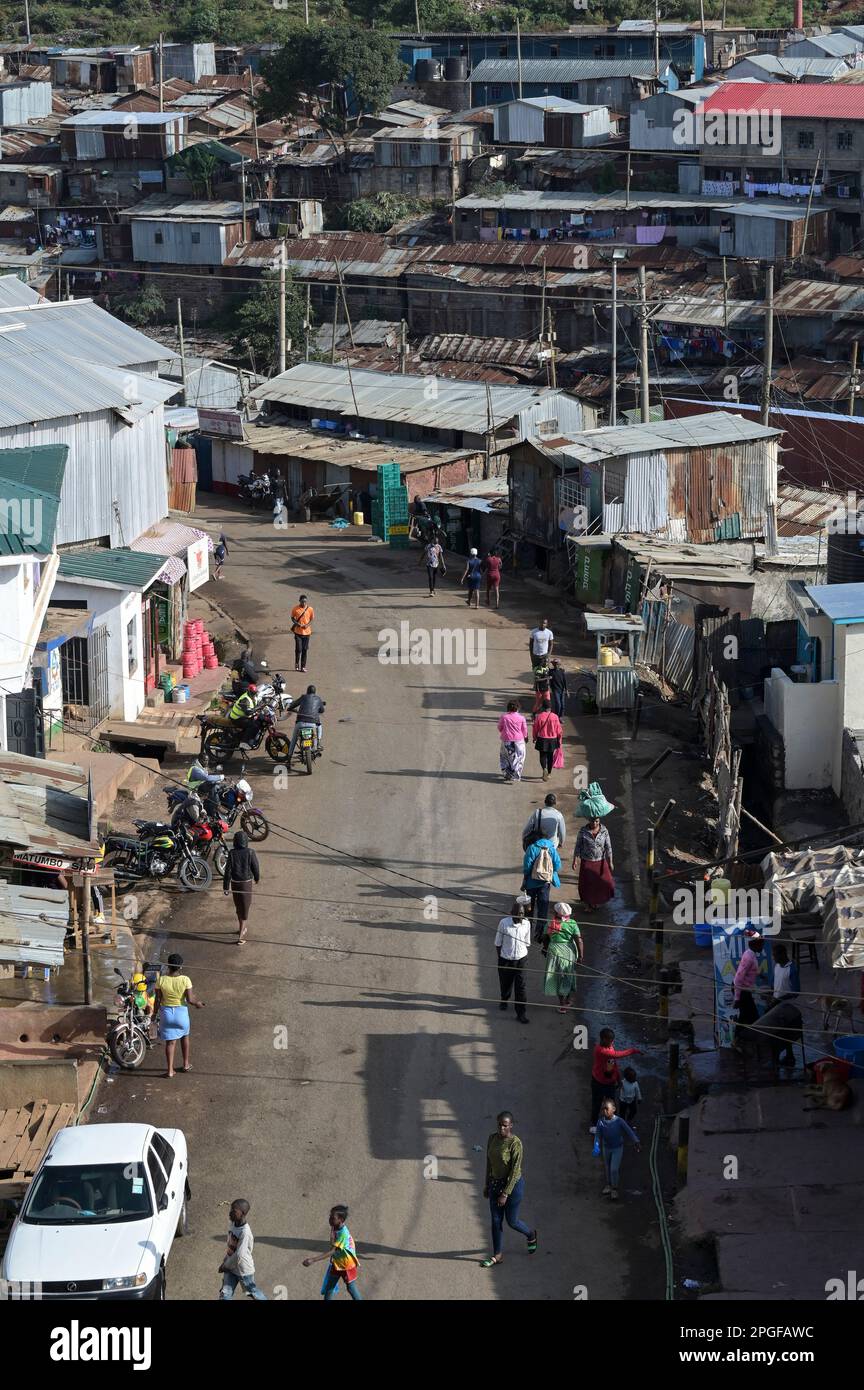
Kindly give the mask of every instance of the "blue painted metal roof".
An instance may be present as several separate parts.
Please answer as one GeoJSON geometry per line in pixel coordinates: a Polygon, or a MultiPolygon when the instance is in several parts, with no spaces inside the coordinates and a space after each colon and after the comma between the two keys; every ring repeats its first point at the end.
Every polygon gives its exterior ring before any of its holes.
{"type": "Polygon", "coordinates": [[[856,583],[821,585],[805,585],[805,591],[833,623],[844,624],[864,623],[864,583],[856,583]]]}

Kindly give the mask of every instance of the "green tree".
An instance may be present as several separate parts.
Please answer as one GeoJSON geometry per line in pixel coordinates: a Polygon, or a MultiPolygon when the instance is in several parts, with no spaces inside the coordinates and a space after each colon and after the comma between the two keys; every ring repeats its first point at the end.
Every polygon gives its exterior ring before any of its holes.
{"type": "Polygon", "coordinates": [[[262,105],[264,117],[280,117],[296,112],[304,100],[310,102],[316,115],[331,128],[339,128],[347,113],[349,100],[359,112],[377,111],[389,102],[392,89],[406,70],[398,55],[397,44],[386,35],[349,25],[338,24],[327,28],[319,25],[294,30],[283,48],[262,63],[262,71],[266,84],[262,105]]]}
{"type": "Polygon", "coordinates": [[[203,142],[188,148],[173,158],[172,165],[173,169],[185,174],[191,182],[195,196],[212,200],[213,194],[213,179],[220,162],[216,153],[203,142]]]}
{"type": "MultiPolygon", "coordinates": [[[[231,316],[231,342],[234,355],[245,363],[254,361],[254,369],[258,374],[271,375],[278,370],[279,275],[275,272],[266,272],[256,289],[231,316]]],[[[286,336],[293,344],[287,356],[289,366],[301,356],[305,345],[305,292],[297,287],[289,272],[286,276],[286,336]]]]}
{"type": "Polygon", "coordinates": [[[370,197],[358,199],[349,205],[345,217],[347,226],[353,230],[378,233],[385,233],[397,222],[411,213],[427,206],[420,200],[389,192],[382,192],[370,197]]]}
{"type": "Polygon", "coordinates": [[[118,307],[123,317],[131,324],[141,327],[160,321],[165,316],[165,301],[155,286],[145,284],[138,292],[120,301],[118,307]]]}
{"type": "Polygon", "coordinates": [[[220,20],[220,9],[216,4],[208,3],[204,0],[204,3],[192,4],[177,11],[174,16],[172,37],[183,42],[206,42],[213,41],[219,36],[220,20]]]}

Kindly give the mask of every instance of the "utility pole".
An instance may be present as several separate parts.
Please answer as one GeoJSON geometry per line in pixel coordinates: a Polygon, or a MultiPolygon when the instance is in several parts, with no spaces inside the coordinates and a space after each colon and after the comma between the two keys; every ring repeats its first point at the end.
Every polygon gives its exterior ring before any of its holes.
{"type": "Polygon", "coordinates": [[[544,255],[541,280],[541,298],[539,322],[538,343],[540,353],[543,357],[547,386],[549,383],[548,359],[543,356],[544,344],[544,331],[546,320],[546,260],[544,255]]]}
{"type": "Polygon", "coordinates": [[[614,427],[617,423],[617,292],[618,288],[617,277],[617,262],[613,257],[611,270],[612,278],[612,311],[611,332],[612,336],[611,355],[611,391],[609,424],[614,427]]]}
{"type": "Polygon", "coordinates": [[[818,152],[810,187],[808,197],[803,236],[800,251],[801,256],[806,255],[809,224],[813,195],[819,167],[822,155],[821,146],[818,152]]]}
{"type": "Polygon", "coordinates": [[[246,187],[245,164],[245,157],[241,156],[241,185],[242,207],[242,239],[244,243],[247,241],[247,206],[246,187]]]}
{"type": "Polygon", "coordinates": [[[521,32],[520,21],[517,14],[516,25],[517,53],[517,69],[518,97],[521,101],[523,94],[522,71],[521,36],[521,32]]]}
{"type": "Polygon", "coordinates": [[[336,347],[339,309],[339,291],[338,286],[334,286],[334,303],[332,329],[332,335],[330,361],[334,365],[336,361],[336,347]]]}
{"type": "Polygon", "coordinates": [[[91,870],[87,869],[81,872],[82,890],[82,912],[81,916],[83,968],[84,982],[84,1002],[86,1006],[91,1006],[93,1002],[92,971],[89,935],[90,921],[90,878],[91,870]]]}
{"type": "Polygon", "coordinates": [[[728,289],[727,260],[725,255],[722,260],[723,282],[723,303],[724,307],[723,312],[724,316],[723,320],[724,324],[724,330],[728,328],[728,289]]]}
{"type": "Polygon", "coordinates": [[[848,412],[849,416],[854,416],[855,412],[855,403],[858,386],[857,370],[859,345],[857,338],[852,345],[851,371],[850,378],[850,390],[848,406],[848,412]]]}
{"type": "Polygon", "coordinates": [[[415,15],[416,33],[418,36],[422,33],[421,29],[419,7],[419,0],[414,0],[415,15]]]}
{"type": "Polygon", "coordinates": [[[771,390],[771,380],[773,360],[774,289],[774,268],[772,264],[767,267],[766,275],[764,347],[763,362],[763,375],[761,391],[761,404],[760,417],[762,425],[767,426],[770,418],[771,390]]]}
{"type": "Polygon", "coordinates": [[[627,153],[626,176],[625,206],[628,210],[630,207],[631,166],[631,153],[629,148],[627,153]]]}
{"type": "Polygon", "coordinates": [[[555,335],[553,328],[553,318],[551,306],[547,308],[547,341],[550,354],[549,363],[549,374],[551,387],[557,390],[557,375],[556,362],[555,335]]]}
{"type": "Polygon", "coordinates": [[[353,330],[345,290],[341,264],[337,260],[336,267],[345,318],[348,329],[350,345],[353,349],[356,345],[353,335],[353,330]]]}
{"type": "Polygon", "coordinates": [[[704,0],[699,0],[700,18],[700,30],[704,40],[705,35],[705,23],[704,0]]]}
{"type": "Polygon", "coordinates": [[[399,348],[400,374],[405,375],[407,371],[407,326],[406,322],[403,318],[400,322],[400,344],[399,348]]]}
{"type": "Polygon", "coordinates": [[[260,154],[257,119],[257,114],[254,103],[254,92],[253,75],[251,66],[248,66],[248,72],[250,103],[252,104],[253,131],[255,155],[256,161],[260,158],[260,154]]]}
{"type": "Polygon", "coordinates": [[[280,244],[279,283],[279,302],[278,321],[279,343],[279,374],[286,372],[286,252],[284,238],[280,244]]]}
{"type": "Polygon", "coordinates": [[[31,28],[29,8],[29,0],[24,0],[26,36],[28,44],[31,42],[31,28]]]}
{"type": "Polygon", "coordinates": [[[642,423],[649,423],[650,415],[648,360],[648,318],[646,298],[646,274],[644,264],[639,269],[640,342],[640,377],[641,419],[642,423]]]}
{"type": "Polygon", "coordinates": [[[494,425],[492,404],[490,387],[487,380],[485,387],[487,410],[487,419],[486,442],[483,478],[488,479],[491,475],[491,455],[493,439],[494,425]]]}
{"type": "Polygon", "coordinates": [[[160,32],[158,44],[158,64],[159,102],[159,111],[164,112],[164,91],[163,93],[164,71],[163,34],[160,32]]]}
{"type": "Polygon", "coordinates": [[[307,282],[306,287],[306,305],[304,323],[305,345],[305,360],[307,363],[310,359],[311,314],[311,284],[307,282]]]}
{"type": "Polygon", "coordinates": [[[655,78],[659,83],[660,71],[660,53],[659,30],[660,15],[659,6],[659,0],[655,0],[654,9],[654,54],[655,78]]]}
{"type": "Polygon", "coordinates": [[[304,0],[304,16],[305,26],[308,27],[310,22],[309,5],[309,0],[304,0]]]}
{"type": "Polygon", "coordinates": [[[187,398],[187,376],[184,335],[182,313],[182,302],[179,297],[177,300],[177,314],[179,349],[181,364],[182,396],[182,403],[185,407],[188,403],[187,398]]]}
{"type": "Polygon", "coordinates": [[[456,203],[457,181],[457,171],[455,159],[451,157],[450,174],[451,196],[451,240],[454,245],[457,239],[456,232],[456,203]]]}

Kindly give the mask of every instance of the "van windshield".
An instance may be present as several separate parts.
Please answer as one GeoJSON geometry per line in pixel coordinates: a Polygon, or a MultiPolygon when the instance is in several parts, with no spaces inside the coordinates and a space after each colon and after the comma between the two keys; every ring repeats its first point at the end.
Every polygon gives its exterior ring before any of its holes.
{"type": "Polygon", "coordinates": [[[48,1165],[34,1180],[20,1219],[25,1223],[52,1225],[73,1225],[140,1220],[154,1215],[149,1185],[143,1165],[133,1163],[72,1166],[48,1165]]]}

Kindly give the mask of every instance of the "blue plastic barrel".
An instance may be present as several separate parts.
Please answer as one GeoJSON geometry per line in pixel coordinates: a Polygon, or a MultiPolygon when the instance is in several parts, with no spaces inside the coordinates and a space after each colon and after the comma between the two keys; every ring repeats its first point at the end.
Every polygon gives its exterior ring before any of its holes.
{"type": "Polygon", "coordinates": [[[864,1078],[864,1035],[846,1035],[836,1039],[834,1043],[834,1052],[837,1057],[852,1064],[851,1077],[858,1078],[864,1078]]]}

